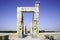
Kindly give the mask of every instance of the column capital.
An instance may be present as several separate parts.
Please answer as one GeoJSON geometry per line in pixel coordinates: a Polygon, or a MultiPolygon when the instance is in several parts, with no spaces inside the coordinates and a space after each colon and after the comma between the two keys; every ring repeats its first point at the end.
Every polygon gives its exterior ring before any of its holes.
{"type": "Polygon", "coordinates": [[[35,3],[35,7],[39,7],[40,1],[36,1],[35,3]]]}

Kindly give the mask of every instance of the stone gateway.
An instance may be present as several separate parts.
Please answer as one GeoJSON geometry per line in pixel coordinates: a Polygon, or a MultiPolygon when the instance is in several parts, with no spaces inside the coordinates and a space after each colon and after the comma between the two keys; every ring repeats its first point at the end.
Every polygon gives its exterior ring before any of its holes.
{"type": "Polygon", "coordinates": [[[37,0],[34,7],[17,7],[17,31],[18,37],[23,37],[25,35],[26,31],[25,28],[26,30],[26,24],[25,26],[24,22],[23,18],[24,20],[23,16],[23,12],[33,12],[33,18],[32,22],[30,26],[30,35],[31,33],[32,37],[36,37],[39,31],[38,27],[39,29],[39,22],[38,24],[39,20],[38,17],[39,19],[39,6],[40,2],[38,1],[37,0]]]}

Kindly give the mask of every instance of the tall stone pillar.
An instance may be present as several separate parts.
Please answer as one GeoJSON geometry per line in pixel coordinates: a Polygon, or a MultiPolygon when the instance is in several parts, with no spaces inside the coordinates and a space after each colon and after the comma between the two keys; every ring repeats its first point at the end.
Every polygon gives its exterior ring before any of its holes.
{"type": "Polygon", "coordinates": [[[23,35],[23,15],[21,11],[17,11],[17,33],[18,37],[21,37],[22,39],[23,35]]]}
{"type": "Polygon", "coordinates": [[[33,37],[37,37],[38,32],[39,34],[39,28],[38,30],[39,26],[39,4],[40,2],[39,1],[35,3],[35,8],[36,6],[35,10],[36,9],[34,12],[33,17],[32,29],[32,35],[33,37]]]}

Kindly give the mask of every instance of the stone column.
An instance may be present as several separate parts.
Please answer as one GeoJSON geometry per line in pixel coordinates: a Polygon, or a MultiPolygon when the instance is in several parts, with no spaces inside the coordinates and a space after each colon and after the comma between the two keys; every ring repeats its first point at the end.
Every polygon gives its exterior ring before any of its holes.
{"type": "Polygon", "coordinates": [[[28,33],[26,31],[26,25],[24,23],[24,34],[28,33]]]}
{"type": "Polygon", "coordinates": [[[32,23],[33,27],[32,25],[32,30],[33,34],[32,32],[33,37],[37,37],[38,32],[39,34],[39,28],[38,30],[39,26],[39,2],[36,2],[35,5],[35,9],[33,17],[33,25],[32,23]]]}
{"type": "Polygon", "coordinates": [[[17,11],[17,33],[18,37],[21,37],[22,39],[23,35],[23,19],[22,12],[21,11],[17,11]]]}

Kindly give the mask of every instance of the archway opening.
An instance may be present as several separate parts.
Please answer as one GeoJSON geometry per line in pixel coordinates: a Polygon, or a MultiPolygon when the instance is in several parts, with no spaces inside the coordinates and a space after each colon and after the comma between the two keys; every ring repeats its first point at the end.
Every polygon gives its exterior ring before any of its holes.
{"type": "Polygon", "coordinates": [[[26,26],[28,32],[30,30],[30,26],[33,20],[33,12],[23,12],[23,16],[24,22],[26,26]]]}

